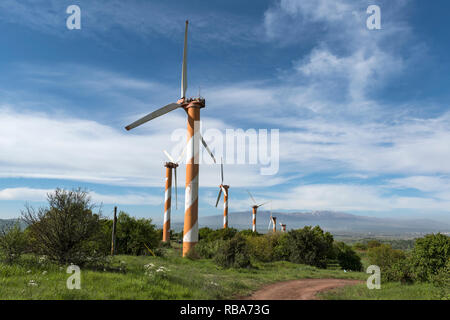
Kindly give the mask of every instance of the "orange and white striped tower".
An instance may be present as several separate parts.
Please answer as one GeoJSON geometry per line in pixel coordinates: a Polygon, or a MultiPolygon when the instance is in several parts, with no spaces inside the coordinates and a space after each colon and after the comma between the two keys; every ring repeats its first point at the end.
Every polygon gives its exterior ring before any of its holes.
{"type": "Polygon", "coordinates": [[[228,228],[228,194],[229,186],[227,185],[221,185],[220,187],[224,189],[224,212],[223,223],[223,227],[224,229],[228,228]]]}
{"type": "Polygon", "coordinates": [[[170,241],[170,230],[171,208],[171,202],[172,180],[172,169],[178,168],[178,164],[171,162],[165,162],[166,172],[165,195],[164,217],[163,232],[163,242],[167,242],[170,241]]]}
{"type": "Polygon", "coordinates": [[[276,231],[276,220],[277,218],[276,217],[272,217],[273,226],[273,230],[274,234],[276,231]]]}
{"type": "Polygon", "coordinates": [[[200,109],[205,107],[205,100],[200,98],[196,99],[187,100],[188,106],[184,107],[188,115],[188,119],[187,132],[188,130],[187,143],[186,172],[185,210],[183,237],[183,257],[198,243],[198,199],[199,177],[199,145],[200,139],[199,135],[200,119],[200,109]]]}
{"type": "Polygon", "coordinates": [[[253,213],[252,214],[252,231],[255,232],[256,232],[256,216],[258,207],[259,206],[256,205],[252,206],[253,213]]]}
{"type": "MultiPolygon", "coordinates": [[[[185,204],[184,236],[183,237],[183,257],[198,241],[198,212],[199,160],[198,162],[200,134],[199,130],[200,122],[200,109],[205,107],[205,100],[201,98],[190,99],[186,99],[187,81],[187,47],[188,21],[186,21],[182,67],[181,86],[181,98],[175,103],[171,103],[154,111],[129,125],[124,128],[130,130],[156,118],[180,108],[184,109],[188,115],[187,134],[187,146],[186,181],[185,204]]],[[[201,141],[215,162],[214,157],[202,137],[201,141]]]]}

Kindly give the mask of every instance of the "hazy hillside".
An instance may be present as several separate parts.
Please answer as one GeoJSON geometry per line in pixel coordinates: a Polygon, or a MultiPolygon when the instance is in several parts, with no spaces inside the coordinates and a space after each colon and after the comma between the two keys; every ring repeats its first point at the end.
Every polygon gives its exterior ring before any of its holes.
{"type": "MultiPolygon", "coordinates": [[[[15,223],[17,220],[18,219],[0,219],[0,227],[1,229],[4,225],[11,224],[15,223]]],[[[20,221],[20,224],[22,227],[23,228],[25,224],[24,223],[23,221],[20,221]]]]}
{"type": "MultiPolygon", "coordinates": [[[[313,212],[306,212],[286,213],[274,212],[273,216],[277,217],[277,223],[281,222],[287,225],[287,229],[298,228],[308,225],[320,225],[324,230],[335,232],[362,233],[419,233],[442,232],[450,232],[450,225],[445,223],[427,219],[411,219],[405,220],[401,219],[377,218],[361,216],[344,213],[328,211],[315,211],[313,212]]],[[[229,214],[229,226],[239,229],[247,229],[251,228],[251,212],[234,212],[229,214]]],[[[220,228],[222,226],[223,216],[221,215],[202,217],[199,220],[199,226],[202,227],[220,228]]],[[[257,216],[257,230],[261,232],[267,232],[270,214],[268,211],[260,211],[257,216]]],[[[177,221],[172,224],[175,229],[182,229],[182,222],[177,221]]],[[[278,224],[277,228],[281,228],[278,224]]]]}

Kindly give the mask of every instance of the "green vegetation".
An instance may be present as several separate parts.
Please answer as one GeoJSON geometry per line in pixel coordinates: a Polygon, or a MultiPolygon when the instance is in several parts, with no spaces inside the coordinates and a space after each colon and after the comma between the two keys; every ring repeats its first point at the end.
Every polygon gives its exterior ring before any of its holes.
{"type": "Polygon", "coordinates": [[[23,219],[28,225],[27,230],[29,237],[29,244],[32,252],[39,255],[44,255],[51,260],[61,264],[72,263],[83,265],[90,262],[95,261],[102,257],[101,248],[102,241],[100,240],[101,232],[100,213],[93,213],[94,207],[88,193],[79,189],[71,191],[56,189],[55,193],[48,195],[49,207],[36,210],[28,205],[22,215],[23,219]]]}
{"type": "Polygon", "coordinates": [[[22,231],[18,222],[12,223],[3,225],[0,229],[0,254],[2,254],[4,259],[6,263],[11,263],[20,258],[20,257],[25,250],[27,245],[27,238],[26,233],[22,231]]]}
{"type": "Polygon", "coordinates": [[[367,275],[363,273],[345,273],[341,270],[328,270],[286,262],[255,263],[252,268],[220,268],[210,259],[186,259],[181,257],[181,249],[179,245],[172,243],[172,248],[166,249],[163,257],[118,255],[113,258],[108,269],[95,271],[82,268],[81,279],[81,290],[68,290],[65,285],[69,276],[66,272],[67,265],[60,265],[49,261],[43,257],[31,255],[24,255],[17,263],[10,265],[0,263],[0,299],[229,299],[245,296],[269,283],[304,278],[340,278],[366,280],[367,275]]]}
{"type": "Polygon", "coordinates": [[[381,289],[377,290],[378,289],[369,290],[365,284],[360,284],[352,286],[348,286],[335,289],[321,293],[318,296],[323,299],[334,300],[433,300],[450,299],[449,291],[443,288],[435,286],[430,283],[420,283],[408,285],[402,285],[396,282],[381,283],[381,289]]]}
{"type": "Polygon", "coordinates": [[[199,230],[200,241],[194,249],[189,252],[187,259],[181,257],[181,245],[182,233],[172,233],[170,243],[160,243],[161,233],[149,219],[137,219],[120,211],[117,226],[116,240],[118,256],[109,257],[112,221],[101,216],[101,212],[93,212],[94,208],[87,193],[80,190],[69,191],[57,189],[54,194],[48,194],[49,207],[36,210],[27,206],[22,218],[28,223],[24,232],[17,223],[0,229],[0,299],[228,299],[245,295],[265,284],[276,281],[306,278],[342,278],[366,280],[368,275],[360,271],[373,263],[381,268],[382,290],[369,290],[365,284],[340,289],[322,294],[325,299],[450,299],[450,237],[440,234],[432,234],[416,240],[415,246],[407,250],[395,249],[389,244],[373,239],[363,242],[356,242],[353,246],[334,240],[332,235],[317,226],[282,232],[263,234],[254,233],[249,230],[239,231],[233,228],[214,230],[205,227],[199,230]],[[82,267],[82,290],[70,290],[66,288],[67,268],[72,262],[82,267]]]}
{"type": "MultiPolygon", "coordinates": [[[[154,249],[159,246],[161,237],[160,234],[150,219],[137,219],[121,211],[118,216],[117,222],[116,239],[116,251],[118,254],[141,255],[145,254],[147,251],[145,244],[150,248],[154,249]]],[[[105,244],[103,246],[107,248],[105,252],[108,252],[111,244],[112,220],[107,220],[104,224],[102,232],[103,232],[105,244]]]]}
{"type": "Polygon", "coordinates": [[[333,247],[334,251],[334,255],[339,264],[343,269],[357,271],[361,271],[363,267],[360,256],[349,246],[342,242],[334,242],[333,247]]]}

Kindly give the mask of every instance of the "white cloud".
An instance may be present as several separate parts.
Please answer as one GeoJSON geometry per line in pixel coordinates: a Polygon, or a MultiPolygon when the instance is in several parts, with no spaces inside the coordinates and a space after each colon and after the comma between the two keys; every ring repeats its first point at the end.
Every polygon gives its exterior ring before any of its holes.
{"type": "MultiPolygon", "coordinates": [[[[90,192],[89,194],[95,204],[96,203],[123,205],[161,205],[163,202],[163,198],[148,194],[144,194],[140,193],[136,194],[101,194],[94,192],[90,192]]],[[[25,187],[23,188],[6,188],[0,191],[0,200],[13,200],[35,202],[46,202],[48,193],[54,193],[54,189],[38,189],[25,187]]]]}
{"type": "MultiPolygon", "coordinates": [[[[168,115],[154,122],[160,121],[161,130],[127,132],[89,120],[66,117],[53,117],[43,113],[17,112],[7,108],[0,108],[0,147],[2,151],[0,155],[0,177],[56,178],[119,185],[150,186],[162,186],[165,172],[163,166],[166,160],[162,151],[166,149],[173,154],[179,154],[184,142],[184,138],[175,142],[171,140],[170,130],[177,130],[184,133],[186,119],[178,116],[168,115]],[[178,145],[176,153],[171,149],[178,145]]],[[[259,166],[241,165],[234,165],[227,175],[235,186],[252,184],[269,185],[282,182],[280,176],[264,177],[259,175],[259,166]]],[[[218,166],[210,165],[209,155],[203,150],[203,162],[200,182],[202,186],[215,186],[217,182],[218,166]]],[[[219,128],[225,127],[217,120],[211,120],[212,126],[216,123],[219,128]]],[[[180,165],[179,176],[184,176],[184,168],[180,165]]],[[[205,118],[205,123],[210,122],[205,118]]]]}
{"type": "Polygon", "coordinates": [[[300,209],[305,210],[361,211],[368,212],[386,212],[405,209],[423,213],[440,212],[449,212],[450,199],[434,199],[429,197],[409,196],[399,196],[394,194],[384,186],[374,185],[340,184],[320,184],[316,185],[299,186],[286,193],[278,193],[274,195],[273,208],[278,209],[296,210],[300,209]]]}

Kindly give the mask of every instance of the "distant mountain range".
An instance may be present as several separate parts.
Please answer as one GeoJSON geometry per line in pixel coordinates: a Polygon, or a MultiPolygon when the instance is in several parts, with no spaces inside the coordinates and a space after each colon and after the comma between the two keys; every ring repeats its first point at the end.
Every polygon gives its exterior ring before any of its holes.
{"type": "MultiPolygon", "coordinates": [[[[435,232],[450,233],[450,224],[429,219],[405,219],[377,218],[330,211],[314,211],[310,212],[273,212],[273,216],[277,217],[277,223],[287,224],[287,230],[301,228],[309,225],[314,226],[319,225],[322,229],[335,233],[362,234],[422,234],[435,232]]],[[[229,226],[238,229],[251,229],[251,212],[233,212],[229,214],[229,226]]],[[[199,227],[209,227],[215,229],[222,227],[223,219],[223,215],[214,215],[212,216],[202,216],[199,220],[199,227]]],[[[266,211],[260,211],[257,215],[257,231],[264,233],[268,231],[270,212],[266,211]]],[[[178,219],[172,222],[172,228],[177,231],[182,230],[183,226],[182,220],[178,219]]],[[[11,223],[16,221],[16,219],[8,219],[4,220],[0,219],[0,227],[7,223],[11,223]]],[[[155,220],[154,222],[159,226],[162,221],[155,220]]],[[[280,225],[278,224],[276,229],[280,229],[280,225]]],[[[25,224],[21,222],[23,228],[25,224]]]]}
{"type": "MultiPolygon", "coordinates": [[[[11,225],[17,222],[18,219],[0,219],[0,228],[1,228],[6,225],[11,225]]],[[[25,223],[21,220],[19,222],[21,227],[23,228],[25,227],[25,223]]]]}
{"type": "MultiPolygon", "coordinates": [[[[393,234],[416,233],[424,233],[439,232],[446,233],[450,232],[450,224],[436,221],[429,219],[404,219],[378,218],[362,216],[345,213],[329,211],[314,211],[310,212],[295,212],[291,213],[273,212],[273,216],[277,217],[277,223],[287,224],[287,229],[295,229],[310,225],[314,226],[318,225],[323,229],[332,232],[359,233],[393,234]]],[[[229,226],[238,229],[247,229],[251,228],[251,212],[234,212],[229,214],[229,226]]],[[[213,215],[199,218],[199,227],[203,227],[218,228],[222,227],[223,215],[213,215]]],[[[266,211],[262,211],[257,213],[257,231],[264,233],[268,230],[270,212],[266,211]]],[[[172,223],[174,230],[182,230],[182,221],[175,221],[172,223]]],[[[280,225],[278,224],[276,229],[280,229],[280,225]]]]}

